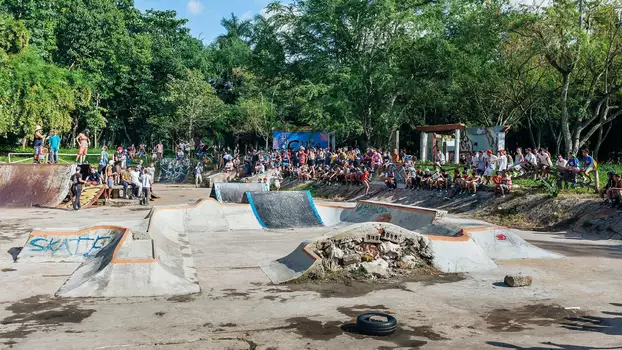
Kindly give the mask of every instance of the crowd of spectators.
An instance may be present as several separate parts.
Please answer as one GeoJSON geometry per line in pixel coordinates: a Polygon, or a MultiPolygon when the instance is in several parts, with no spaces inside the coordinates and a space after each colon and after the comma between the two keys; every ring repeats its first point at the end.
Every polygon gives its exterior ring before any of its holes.
{"type": "MultiPolygon", "coordinates": [[[[300,147],[300,150],[251,150],[243,154],[237,149],[226,148],[206,150],[202,153],[203,165],[218,170],[239,174],[258,175],[264,181],[276,183],[283,179],[305,181],[314,180],[327,185],[349,185],[364,186],[366,196],[369,192],[372,180],[384,183],[389,192],[395,190],[400,183],[408,190],[420,190],[437,191],[439,195],[449,200],[457,196],[474,195],[481,189],[492,190],[498,196],[504,197],[513,187],[513,178],[530,178],[536,181],[557,181],[559,185],[573,186],[579,183],[587,187],[593,180],[593,172],[597,165],[587,150],[582,150],[578,157],[570,152],[566,157],[558,155],[554,159],[548,149],[517,148],[515,152],[497,151],[474,152],[470,154],[463,154],[460,165],[446,163],[446,154],[439,151],[435,153],[431,163],[419,163],[417,157],[398,150],[388,151],[381,148],[371,148],[364,150],[357,148],[336,148],[300,147]]],[[[620,179],[611,175],[611,180],[601,194],[613,203],[620,203],[620,183],[614,184],[612,179],[620,179]]]]}

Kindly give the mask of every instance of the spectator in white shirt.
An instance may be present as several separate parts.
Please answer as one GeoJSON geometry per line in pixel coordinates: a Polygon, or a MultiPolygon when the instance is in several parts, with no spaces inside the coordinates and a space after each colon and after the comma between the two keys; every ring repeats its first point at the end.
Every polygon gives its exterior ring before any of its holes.
{"type": "Polygon", "coordinates": [[[141,183],[143,191],[144,191],[144,196],[142,192],[141,195],[141,204],[145,205],[149,205],[149,201],[151,196],[151,188],[153,181],[153,179],[147,170],[148,169],[143,169],[142,179],[141,183]]]}
{"type": "Polygon", "coordinates": [[[567,161],[563,158],[564,157],[560,154],[557,159],[556,164],[555,164],[558,169],[565,169],[567,164],[567,161]]]}
{"type": "Polygon", "coordinates": [[[500,154],[498,161],[498,166],[499,164],[498,170],[501,171],[506,171],[508,167],[508,160],[504,150],[499,150],[499,154],[500,154]]]}
{"type": "Polygon", "coordinates": [[[130,175],[131,180],[131,184],[137,188],[139,198],[142,197],[142,190],[143,188],[142,183],[140,180],[140,176],[141,174],[135,169],[137,168],[131,168],[130,175]]]}

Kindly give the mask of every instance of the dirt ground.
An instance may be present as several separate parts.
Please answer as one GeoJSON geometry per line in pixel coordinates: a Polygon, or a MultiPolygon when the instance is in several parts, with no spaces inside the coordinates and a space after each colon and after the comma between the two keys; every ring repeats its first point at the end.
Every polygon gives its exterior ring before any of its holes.
{"type": "MultiPolygon", "coordinates": [[[[260,263],[284,256],[305,240],[322,234],[318,229],[282,231],[248,231],[189,234],[202,293],[179,297],[75,299],[54,298],[54,294],[78,264],[14,263],[8,253],[0,255],[0,347],[22,349],[368,349],[622,349],[622,242],[568,232],[522,231],[521,236],[539,247],[566,255],[565,259],[504,261],[495,270],[468,274],[423,276],[380,283],[359,282],[353,283],[272,285],[259,268],[260,263]],[[400,326],[397,332],[387,337],[371,337],[357,334],[352,325],[357,315],[368,310],[395,314],[400,326]],[[530,288],[508,288],[502,283],[504,275],[517,272],[532,275],[535,281],[530,288]]],[[[36,228],[74,228],[101,223],[136,225],[148,214],[144,207],[111,208],[101,207],[77,212],[41,208],[0,211],[0,251],[24,245],[29,230],[36,228]]],[[[157,205],[187,204],[207,196],[210,191],[183,185],[158,185],[155,190],[161,197],[157,205]]]]}

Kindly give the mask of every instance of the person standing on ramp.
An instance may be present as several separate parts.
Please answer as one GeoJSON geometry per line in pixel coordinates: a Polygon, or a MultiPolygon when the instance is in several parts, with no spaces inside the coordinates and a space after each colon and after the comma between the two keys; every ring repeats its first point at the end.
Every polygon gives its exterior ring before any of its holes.
{"type": "Polygon", "coordinates": [[[39,163],[40,155],[42,154],[43,144],[46,137],[46,136],[42,134],[42,127],[39,125],[37,125],[33,136],[34,140],[33,147],[34,145],[34,163],[37,164],[39,163]]]}
{"type": "Polygon", "coordinates": [[[79,164],[84,164],[86,160],[86,156],[88,152],[89,141],[89,137],[90,131],[86,129],[80,133],[76,138],[76,142],[79,148],[79,150],[78,154],[76,158],[76,163],[79,164]]]}

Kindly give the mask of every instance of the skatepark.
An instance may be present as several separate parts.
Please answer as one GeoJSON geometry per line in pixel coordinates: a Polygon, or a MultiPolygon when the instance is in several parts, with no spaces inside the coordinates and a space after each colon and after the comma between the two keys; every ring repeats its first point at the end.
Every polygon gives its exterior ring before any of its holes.
{"type": "Polygon", "coordinates": [[[495,348],[511,346],[518,348],[590,348],[619,346],[620,330],[619,270],[620,244],[612,240],[580,240],[571,233],[525,232],[449,214],[443,211],[369,200],[336,204],[315,199],[307,192],[266,192],[264,188],[234,189],[215,187],[222,194],[180,185],[158,185],[163,201],[151,210],[103,207],[77,212],[41,207],[2,210],[0,218],[4,233],[1,247],[5,251],[21,247],[15,263],[11,254],[5,254],[1,261],[3,286],[2,337],[5,345],[15,348],[146,348],[287,349],[303,347],[314,349],[405,348],[495,348]],[[429,245],[436,274],[344,283],[322,282],[295,282],[322,261],[313,251],[318,241],[347,236],[361,237],[381,226],[404,237],[416,237],[429,245]],[[368,337],[347,332],[346,326],[358,314],[372,311],[387,312],[400,319],[400,330],[389,337],[368,337]],[[534,276],[532,287],[510,288],[503,285],[503,276],[518,273],[534,276]],[[78,343],[88,333],[89,344],[78,343]]]}

